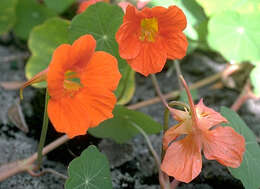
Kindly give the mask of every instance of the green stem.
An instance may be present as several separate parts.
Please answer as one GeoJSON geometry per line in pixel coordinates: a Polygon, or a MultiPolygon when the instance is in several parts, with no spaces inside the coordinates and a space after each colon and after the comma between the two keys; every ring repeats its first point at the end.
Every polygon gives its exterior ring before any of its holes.
{"type": "Polygon", "coordinates": [[[43,154],[42,156],[42,151],[45,143],[48,127],[48,121],[49,121],[47,112],[47,108],[49,97],[47,89],[46,88],[45,101],[44,116],[43,121],[41,133],[40,139],[38,147],[38,158],[37,160],[38,164],[38,168],[42,167],[41,166],[42,160],[43,154]]]}

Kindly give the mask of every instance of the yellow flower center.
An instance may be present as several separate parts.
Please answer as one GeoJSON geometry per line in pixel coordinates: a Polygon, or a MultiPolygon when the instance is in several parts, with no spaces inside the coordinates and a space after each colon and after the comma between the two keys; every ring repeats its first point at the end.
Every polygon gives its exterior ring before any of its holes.
{"type": "Polygon", "coordinates": [[[150,42],[154,42],[155,40],[156,35],[158,32],[158,22],[156,18],[146,18],[141,20],[141,34],[139,39],[142,41],[146,40],[146,41],[150,42]]]}
{"type": "Polygon", "coordinates": [[[67,94],[72,97],[81,87],[82,89],[82,83],[81,85],[80,79],[77,74],[78,73],[68,70],[65,74],[65,79],[63,85],[64,88],[67,94]]]}

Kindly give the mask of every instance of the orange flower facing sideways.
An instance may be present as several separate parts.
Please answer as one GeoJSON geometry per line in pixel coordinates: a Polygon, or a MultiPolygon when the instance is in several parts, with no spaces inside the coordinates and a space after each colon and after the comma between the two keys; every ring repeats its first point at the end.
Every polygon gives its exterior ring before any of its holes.
{"type": "Polygon", "coordinates": [[[105,2],[109,3],[111,1],[109,0],[86,0],[88,1],[84,1],[79,4],[77,12],[79,14],[85,11],[89,6],[98,2],[105,2]]]}
{"type": "Polygon", "coordinates": [[[162,7],[146,8],[139,12],[133,5],[129,5],[126,10],[123,22],[116,34],[116,40],[119,46],[119,53],[122,58],[127,60],[128,63],[135,71],[147,76],[154,73],[160,72],[164,67],[167,58],[172,59],[180,59],[185,56],[188,44],[187,40],[183,32],[187,23],[184,13],[176,6],[171,6],[167,8],[162,7]]]}
{"type": "Polygon", "coordinates": [[[244,137],[237,133],[233,128],[220,126],[219,124],[227,121],[222,115],[210,108],[204,105],[202,100],[196,105],[194,105],[187,85],[183,78],[181,78],[188,96],[190,107],[190,112],[178,110],[171,108],[170,110],[174,117],[179,123],[168,130],[165,134],[163,140],[163,145],[166,152],[163,161],[161,165],[161,169],[170,176],[172,176],[177,180],[187,183],[191,181],[201,173],[202,161],[201,151],[203,150],[205,157],[210,160],[215,160],[224,165],[230,167],[235,168],[239,167],[242,162],[245,149],[245,142],[244,137]],[[184,135],[184,139],[175,140],[182,135],[184,135]]]}
{"type": "MultiPolygon", "coordinates": [[[[84,35],[74,42],[73,45],[65,44],[61,45],[55,50],[49,67],[42,73],[46,75],[47,73],[47,87],[50,97],[48,105],[48,115],[52,123],[57,131],[65,133],[71,138],[78,135],[85,135],[88,128],[98,126],[98,124],[105,120],[113,117],[112,111],[116,103],[116,98],[113,92],[116,89],[122,74],[118,70],[116,58],[106,52],[100,51],[95,52],[96,42],[94,38],[90,35],[84,35]]],[[[33,78],[23,86],[34,83],[37,79],[33,78]]],[[[39,74],[35,76],[39,78],[39,74]]],[[[42,75],[40,78],[44,78],[42,75]]]]}

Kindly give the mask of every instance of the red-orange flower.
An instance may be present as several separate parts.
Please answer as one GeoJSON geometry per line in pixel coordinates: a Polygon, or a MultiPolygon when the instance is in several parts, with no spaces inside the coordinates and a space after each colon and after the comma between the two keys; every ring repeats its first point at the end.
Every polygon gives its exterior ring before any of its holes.
{"type": "Polygon", "coordinates": [[[224,165],[230,167],[235,168],[239,167],[243,159],[243,154],[245,150],[245,139],[232,128],[220,126],[219,124],[227,121],[226,119],[212,109],[205,106],[202,100],[195,106],[193,103],[189,90],[184,80],[182,79],[187,93],[188,95],[191,112],[178,110],[171,108],[170,110],[174,117],[179,123],[171,128],[164,134],[163,145],[167,150],[162,163],[161,168],[164,172],[178,180],[187,183],[194,179],[201,172],[202,164],[202,160],[201,151],[203,150],[205,157],[210,160],[215,160],[224,165]],[[182,135],[186,135],[183,139],[175,141],[173,140],[182,135]]]}
{"type": "Polygon", "coordinates": [[[129,5],[126,10],[126,13],[123,19],[123,23],[120,27],[116,34],[116,40],[119,45],[119,52],[121,57],[127,60],[127,61],[134,70],[146,76],[150,74],[160,72],[164,66],[167,58],[172,59],[180,59],[185,56],[188,44],[186,37],[182,32],[185,28],[187,23],[184,13],[176,6],[170,6],[168,9],[163,7],[145,8],[141,11],[139,11],[133,6],[129,5]]]}
{"type": "Polygon", "coordinates": [[[102,1],[107,2],[108,2],[111,0],[86,0],[88,1],[84,1],[80,3],[78,8],[77,13],[79,14],[85,11],[89,6],[98,2],[104,2],[102,1]]]}
{"type": "Polygon", "coordinates": [[[74,42],[73,45],[65,44],[61,45],[55,50],[50,64],[48,68],[23,85],[25,86],[46,79],[45,75],[47,74],[47,87],[50,97],[48,104],[48,115],[52,123],[57,131],[65,133],[71,138],[78,135],[85,135],[88,128],[98,126],[98,124],[105,120],[113,117],[112,111],[116,103],[116,98],[113,92],[117,87],[121,76],[117,66],[117,62],[116,58],[106,52],[100,51],[95,52],[96,42],[94,38],[90,35],[84,35],[74,42]]]}

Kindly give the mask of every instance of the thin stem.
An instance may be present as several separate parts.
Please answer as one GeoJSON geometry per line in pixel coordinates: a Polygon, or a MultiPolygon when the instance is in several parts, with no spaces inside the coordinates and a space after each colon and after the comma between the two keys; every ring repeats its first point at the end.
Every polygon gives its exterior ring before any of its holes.
{"type": "Polygon", "coordinates": [[[178,82],[180,91],[184,91],[182,90],[184,89],[180,79],[179,76],[182,75],[181,68],[180,70],[180,65],[178,60],[174,60],[174,62],[173,60],[174,64],[178,78],[177,76],[178,80],[178,82]]]}
{"type": "Polygon", "coordinates": [[[238,111],[243,104],[249,99],[260,99],[254,95],[251,89],[251,84],[249,78],[244,86],[242,91],[239,96],[235,101],[231,107],[234,111],[238,111]]]}
{"type": "MultiPolygon", "coordinates": [[[[213,75],[198,81],[190,86],[190,89],[197,89],[205,86],[216,81],[217,80],[221,78],[223,71],[218,73],[217,73],[213,75]]],[[[128,106],[128,109],[137,109],[151,105],[157,103],[161,101],[161,98],[159,97],[155,97],[150,99],[134,104],[128,106]]],[[[169,100],[173,100],[179,96],[180,94],[180,90],[175,90],[163,95],[162,95],[165,99],[169,100]]]]}
{"type": "Polygon", "coordinates": [[[152,145],[150,140],[148,136],[142,128],[137,125],[138,124],[133,123],[133,125],[144,137],[149,149],[151,153],[152,154],[157,166],[159,174],[159,181],[162,189],[170,189],[170,185],[168,177],[166,177],[164,173],[161,171],[160,166],[161,162],[159,157],[152,145]]]}
{"type": "Polygon", "coordinates": [[[59,177],[65,180],[68,179],[68,176],[65,175],[56,171],[56,170],[49,168],[45,168],[47,169],[43,169],[42,171],[38,173],[33,171],[34,170],[29,170],[27,171],[31,176],[38,177],[43,175],[47,173],[50,173],[57,176],[58,177],[59,177]]]}
{"type": "Polygon", "coordinates": [[[47,89],[46,88],[45,101],[44,115],[42,129],[39,143],[38,150],[38,158],[37,160],[38,168],[40,168],[42,160],[43,155],[42,154],[43,148],[45,143],[48,127],[48,123],[49,119],[48,118],[47,109],[49,97],[47,89]]]}
{"type": "Polygon", "coordinates": [[[160,98],[162,102],[165,106],[166,107],[168,107],[168,102],[167,104],[166,100],[163,95],[160,89],[156,76],[153,74],[151,74],[151,79],[157,94],[160,98]]]}

